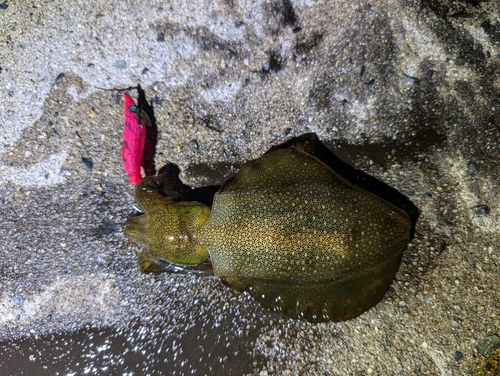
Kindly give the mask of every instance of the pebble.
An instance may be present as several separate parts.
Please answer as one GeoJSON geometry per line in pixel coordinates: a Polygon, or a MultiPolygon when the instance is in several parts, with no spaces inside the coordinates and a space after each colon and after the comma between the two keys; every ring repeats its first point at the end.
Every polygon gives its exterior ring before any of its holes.
{"type": "Polygon", "coordinates": [[[478,352],[483,356],[487,356],[494,352],[496,349],[500,348],[500,338],[497,334],[493,334],[480,341],[477,347],[478,352]]]}
{"type": "Polygon", "coordinates": [[[93,167],[93,163],[92,158],[82,157],[81,160],[82,162],[89,172],[91,172],[93,167]]]}
{"type": "Polygon", "coordinates": [[[467,165],[466,169],[466,173],[467,175],[471,175],[475,174],[478,170],[475,164],[471,162],[470,161],[467,165]]]}
{"type": "Polygon", "coordinates": [[[127,67],[127,65],[125,61],[123,60],[118,60],[112,65],[115,67],[119,69],[126,69],[127,67]]]}
{"type": "Polygon", "coordinates": [[[474,215],[479,216],[489,215],[490,213],[490,209],[487,205],[483,204],[478,204],[480,205],[473,206],[472,209],[474,213],[474,215]]]}
{"type": "Polygon", "coordinates": [[[58,83],[62,82],[65,76],[65,74],[63,73],[59,73],[56,78],[56,83],[58,83]]]}

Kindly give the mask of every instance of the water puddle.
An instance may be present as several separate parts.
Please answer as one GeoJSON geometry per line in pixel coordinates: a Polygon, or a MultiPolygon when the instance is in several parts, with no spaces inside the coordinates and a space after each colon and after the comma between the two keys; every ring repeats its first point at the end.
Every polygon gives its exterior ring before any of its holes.
{"type": "Polygon", "coordinates": [[[260,328],[247,326],[246,330],[234,330],[233,324],[227,323],[233,328],[223,327],[216,328],[208,321],[190,327],[182,333],[178,333],[168,326],[151,328],[137,325],[133,328],[121,331],[113,328],[98,329],[90,328],[74,332],[58,333],[36,338],[32,337],[12,342],[0,343],[0,374],[5,375],[32,375],[36,374],[69,375],[195,375],[217,374],[234,375],[252,374],[264,365],[264,356],[254,356],[253,349],[260,328]]]}

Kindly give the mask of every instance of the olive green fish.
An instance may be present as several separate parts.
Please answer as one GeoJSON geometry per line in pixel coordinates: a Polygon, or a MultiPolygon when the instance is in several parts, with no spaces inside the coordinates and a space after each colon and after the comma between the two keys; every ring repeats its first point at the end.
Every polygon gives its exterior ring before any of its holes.
{"type": "Polygon", "coordinates": [[[172,268],[187,268],[211,261],[214,273],[226,284],[239,291],[246,290],[264,306],[293,318],[305,319],[310,322],[341,321],[356,317],[380,301],[393,279],[398,269],[402,253],[410,239],[411,222],[407,214],[391,204],[346,180],[316,158],[296,148],[290,148],[269,152],[259,159],[247,164],[233,177],[224,183],[215,195],[212,208],[198,202],[179,201],[178,195],[159,186],[156,177],[145,178],[136,187],[137,200],[144,214],[127,219],[125,234],[146,248],[138,257],[143,271],[155,271],[159,260],[167,263],[172,268]]]}

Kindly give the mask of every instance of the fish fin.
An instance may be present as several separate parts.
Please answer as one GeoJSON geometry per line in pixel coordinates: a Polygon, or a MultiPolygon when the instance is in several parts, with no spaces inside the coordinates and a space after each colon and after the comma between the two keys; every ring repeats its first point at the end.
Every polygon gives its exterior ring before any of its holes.
{"type": "Polygon", "coordinates": [[[332,321],[338,322],[353,319],[376,304],[382,299],[399,266],[401,255],[397,254],[384,262],[361,272],[343,275],[336,278],[319,280],[312,283],[304,283],[300,284],[295,281],[263,280],[255,278],[246,279],[238,278],[221,278],[225,284],[239,291],[245,290],[264,306],[275,312],[280,312],[292,318],[303,319],[313,323],[332,321]]]}

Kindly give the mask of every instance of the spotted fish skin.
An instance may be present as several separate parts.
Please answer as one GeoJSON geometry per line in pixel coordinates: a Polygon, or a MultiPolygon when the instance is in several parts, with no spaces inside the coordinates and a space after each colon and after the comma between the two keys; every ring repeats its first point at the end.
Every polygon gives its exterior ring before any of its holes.
{"type": "Polygon", "coordinates": [[[232,178],[223,184],[215,196],[210,215],[196,233],[196,243],[210,255],[214,273],[226,284],[240,291],[246,290],[264,306],[294,318],[306,319],[311,322],[342,321],[356,317],[380,301],[392,281],[399,266],[401,255],[410,239],[410,219],[406,214],[386,201],[347,181],[317,159],[295,148],[272,151],[259,159],[246,165],[232,178]]]}
{"type": "Polygon", "coordinates": [[[233,179],[224,184],[215,196],[210,219],[201,229],[200,237],[211,256],[215,274],[229,285],[239,290],[247,290],[264,305],[293,317],[304,318],[309,321],[344,320],[358,315],[380,300],[393,278],[399,265],[400,257],[410,238],[410,221],[407,215],[387,202],[346,181],[321,162],[299,150],[293,148],[273,152],[243,167],[233,179]]]}
{"type": "Polygon", "coordinates": [[[194,265],[203,263],[209,256],[205,248],[199,243],[198,234],[202,225],[206,222],[210,215],[210,208],[204,204],[197,202],[189,202],[179,201],[177,193],[159,186],[155,177],[148,177],[139,181],[136,187],[136,197],[139,207],[145,214],[134,216],[127,219],[125,230],[125,235],[145,248],[138,256],[142,272],[162,272],[161,267],[158,267],[158,261],[165,261],[179,265],[194,265]]]}

